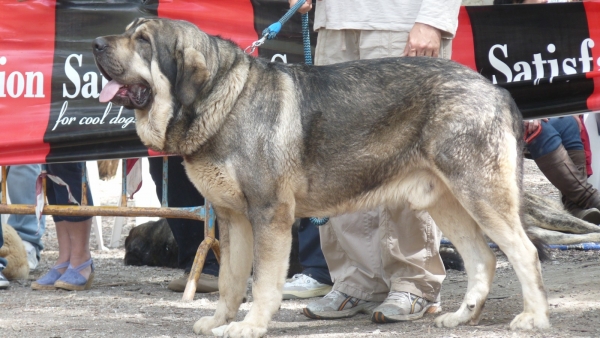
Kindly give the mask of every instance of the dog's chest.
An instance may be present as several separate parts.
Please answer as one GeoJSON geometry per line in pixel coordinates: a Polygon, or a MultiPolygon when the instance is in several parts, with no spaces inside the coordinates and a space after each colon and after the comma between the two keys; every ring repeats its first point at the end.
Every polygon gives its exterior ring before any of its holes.
{"type": "Polygon", "coordinates": [[[188,176],[190,180],[205,198],[213,204],[219,206],[230,208],[237,210],[245,210],[246,208],[244,196],[235,175],[235,171],[226,164],[216,164],[206,160],[189,158],[185,157],[184,165],[188,176]]]}

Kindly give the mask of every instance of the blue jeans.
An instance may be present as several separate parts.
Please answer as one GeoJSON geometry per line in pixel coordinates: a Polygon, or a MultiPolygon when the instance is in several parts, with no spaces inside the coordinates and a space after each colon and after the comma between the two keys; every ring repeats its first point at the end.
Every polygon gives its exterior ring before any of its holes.
{"type": "Polygon", "coordinates": [[[536,137],[533,140],[527,147],[531,155],[534,160],[554,151],[562,144],[566,150],[583,150],[583,144],[581,140],[581,136],[578,123],[573,117],[569,116],[567,117],[551,118],[546,122],[542,121],[542,132],[536,137]]]}
{"type": "MultiPolygon", "coordinates": [[[[36,180],[41,170],[39,163],[34,165],[25,165],[11,166],[7,177],[8,193],[12,204],[26,204],[31,205],[35,204],[36,198],[36,180]]],[[[42,237],[45,232],[45,216],[42,216],[39,226],[35,215],[10,215],[7,222],[10,225],[14,228],[22,240],[31,243],[36,249],[38,260],[40,257],[40,252],[43,248],[42,237]]]]}
{"type": "MultiPolygon", "coordinates": [[[[81,204],[82,198],[82,188],[83,168],[84,162],[75,162],[71,163],[47,164],[47,174],[59,177],[67,184],[72,195],[77,202],[81,204]]],[[[49,205],[70,205],[67,188],[53,182],[49,178],[47,181],[47,197],[49,205]]],[[[66,221],[71,222],[81,222],[93,218],[90,216],[64,216],[52,215],[54,222],[66,221]]],[[[87,200],[87,205],[94,206],[91,192],[91,187],[88,185],[86,196],[87,200]]]]}
{"type": "Polygon", "coordinates": [[[299,247],[299,257],[300,263],[304,269],[302,273],[306,275],[310,276],[321,283],[333,285],[327,264],[320,246],[320,238],[318,226],[312,224],[308,218],[302,218],[300,222],[298,233],[299,247]]]}

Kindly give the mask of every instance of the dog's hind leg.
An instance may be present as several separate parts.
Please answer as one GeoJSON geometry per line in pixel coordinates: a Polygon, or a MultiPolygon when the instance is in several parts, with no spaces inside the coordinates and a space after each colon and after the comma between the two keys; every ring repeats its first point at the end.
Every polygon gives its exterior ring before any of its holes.
{"type": "Polygon", "coordinates": [[[214,316],[203,317],[194,324],[193,329],[196,334],[213,335],[212,329],[228,323],[235,318],[241,303],[246,293],[247,280],[250,274],[252,263],[253,242],[252,227],[246,217],[228,210],[216,208],[220,231],[219,238],[221,254],[219,278],[219,289],[220,295],[214,316]]]}
{"type": "MultiPolygon", "coordinates": [[[[453,181],[455,195],[460,201],[462,206],[469,212],[480,228],[504,253],[512,265],[521,284],[524,301],[524,309],[511,323],[511,329],[544,329],[550,326],[548,316],[548,304],[541,274],[541,267],[536,248],[527,235],[522,225],[520,216],[521,204],[517,176],[515,172],[516,166],[506,163],[499,163],[494,171],[494,175],[484,178],[473,173],[468,175],[471,179],[471,185],[456,184],[457,180],[453,181]]],[[[483,168],[484,164],[479,164],[478,168],[483,168]]],[[[491,171],[492,165],[488,165],[491,171]]]]}
{"type": "Polygon", "coordinates": [[[522,313],[516,316],[510,325],[511,329],[543,329],[549,327],[548,304],[544,285],[542,280],[541,267],[536,248],[530,240],[522,226],[517,207],[514,213],[501,214],[493,207],[498,203],[478,203],[481,217],[477,222],[489,238],[496,243],[505,254],[512,265],[521,284],[524,301],[524,309],[522,313]]]}
{"type": "Polygon", "coordinates": [[[449,238],[463,258],[468,280],[467,292],[459,309],[453,313],[447,313],[439,316],[434,320],[437,327],[454,327],[461,324],[468,323],[474,325],[478,323],[486,299],[489,293],[495,272],[496,259],[477,224],[473,219],[451,194],[446,192],[428,211],[444,235],[449,238]]]}
{"type": "Polygon", "coordinates": [[[251,338],[260,337],[266,333],[268,324],[274,313],[278,311],[282,300],[282,290],[289,263],[289,255],[291,247],[291,228],[294,221],[293,208],[289,203],[278,203],[274,207],[258,208],[250,212],[253,229],[255,247],[254,251],[253,278],[253,305],[243,321],[230,323],[224,334],[229,337],[247,337],[251,338]]]}

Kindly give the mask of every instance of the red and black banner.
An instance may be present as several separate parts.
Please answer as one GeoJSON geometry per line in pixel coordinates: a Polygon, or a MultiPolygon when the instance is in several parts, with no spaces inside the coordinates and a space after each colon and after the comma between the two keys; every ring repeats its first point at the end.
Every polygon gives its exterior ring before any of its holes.
{"type": "MultiPolygon", "coordinates": [[[[280,19],[289,8],[287,0],[117,0],[103,2],[91,1],[29,1],[4,0],[0,4],[0,165],[148,156],[148,151],[136,136],[134,111],[98,102],[98,96],[106,81],[96,67],[92,56],[91,41],[97,36],[122,33],[126,25],[138,17],[164,17],[191,21],[207,33],[231,39],[244,49],[257,39],[264,28],[280,19]]],[[[474,69],[495,83],[509,89],[526,118],[570,114],[600,109],[600,2],[537,5],[519,5],[463,7],[460,12],[458,32],[453,44],[453,59],[474,69]]],[[[300,15],[295,15],[285,25],[275,40],[269,40],[254,54],[278,62],[300,62],[304,61],[300,15]]],[[[310,40],[314,44],[317,35],[313,33],[310,40]]]]}

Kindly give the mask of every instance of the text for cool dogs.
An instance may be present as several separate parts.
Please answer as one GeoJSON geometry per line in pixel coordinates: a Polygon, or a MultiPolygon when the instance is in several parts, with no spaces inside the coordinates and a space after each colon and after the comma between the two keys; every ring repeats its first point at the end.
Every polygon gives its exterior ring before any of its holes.
{"type": "MultiPolygon", "coordinates": [[[[64,66],[65,74],[70,82],[69,84],[63,83],[62,88],[62,98],[75,99],[80,95],[85,99],[97,99],[102,88],[108,82],[101,74],[94,72],[87,72],[81,76],[76,68],[82,68],[82,54],[71,54],[66,58],[64,66]]],[[[14,71],[7,75],[1,67],[7,64],[10,60],[4,56],[0,56],[0,94],[0,98],[45,98],[46,96],[43,91],[44,85],[44,77],[42,72],[24,72],[14,71]]],[[[135,123],[135,117],[123,115],[123,107],[119,107],[116,113],[111,114],[113,106],[109,101],[104,110],[102,116],[75,116],[69,115],[69,101],[67,100],[63,103],[58,117],[51,130],[53,131],[62,126],[75,124],[84,125],[99,125],[106,124],[117,125],[123,128],[135,123]]]]}

